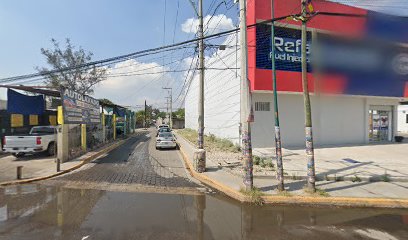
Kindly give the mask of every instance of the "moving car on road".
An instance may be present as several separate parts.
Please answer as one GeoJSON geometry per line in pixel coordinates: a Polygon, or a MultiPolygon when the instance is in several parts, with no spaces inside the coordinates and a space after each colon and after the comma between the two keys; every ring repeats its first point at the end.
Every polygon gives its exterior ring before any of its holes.
{"type": "Polygon", "coordinates": [[[159,133],[156,139],[156,149],[167,148],[172,148],[176,149],[177,148],[176,139],[172,132],[163,132],[159,133]]]}
{"type": "Polygon", "coordinates": [[[161,133],[168,132],[172,132],[172,130],[168,127],[163,127],[159,129],[156,135],[156,137],[161,133]]]}
{"type": "Polygon", "coordinates": [[[157,128],[157,130],[160,130],[162,128],[169,128],[169,125],[163,124],[162,125],[158,125],[157,128]]]}
{"type": "Polygon", "coordinates": [[[56,145],[57,139],[56,140],[57,132],[55,126],[37,126],[33,127],[28,135],[5,136],[3,139],[3,151],[8,153],[12,153],[16,158],[21,157],[28,153],[32,153],[47,152],[50,156],[55,154],[56,149],[56,145]]]}

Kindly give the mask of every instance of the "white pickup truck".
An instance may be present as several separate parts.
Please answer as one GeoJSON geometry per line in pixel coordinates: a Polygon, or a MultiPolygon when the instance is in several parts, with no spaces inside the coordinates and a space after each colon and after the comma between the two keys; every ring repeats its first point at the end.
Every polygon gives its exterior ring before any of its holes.
{"type": "Polygon", "coordinates": [[[54,155],[56,150],[57,135],[57,131],[56,127],[52,126],[36,126],[31,129],[29,135],[4,136],[3,141],[3,151],[8,153],[12,153],[17,158],[21,157],[28,153],[33,153],[46,152],[50,155],[54,155]]]}

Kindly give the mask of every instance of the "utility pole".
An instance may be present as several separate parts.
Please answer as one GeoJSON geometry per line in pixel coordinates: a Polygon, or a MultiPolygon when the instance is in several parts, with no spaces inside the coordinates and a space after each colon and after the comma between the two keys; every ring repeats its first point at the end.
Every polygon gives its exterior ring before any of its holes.
{"type": "Polygon", "coordinates": [[[248,62],[247,49],[247,38],[246,5],[246,0],[240,0],[240,34],[241,43],[240,41],[241,49],[241,91],[240,95],[241,101],[241,125],[242,143],[243,165],[244,170],[243,183],[246,191],[252,190],[253,186],[253,163],[252,156],[251,133],[251,122],[253,121],[252,102],[249,86],[248,75],[247,71],[248,67],[247,60],[248,62]]]}
{"type": "Polygon", "coordinates": [[[204,69],[204,43],[203,36],[204,38],[203,27],[203,0],[199,0],[198,7],[198,11],[193,1],[189,0],[195,11],[198,17],[199,21],[198,35],[199,39],[199,69],[200,71],[199,82],[198,118],[198,150],[196,150],[194,154],[193,161],[194,170],[200,173],[204,172],[206,169],[206,152],[204,148],[204,69]]]}
{"type": "Polygon", "coordinates": [[[311,108],[309,91],[308,87],[307,72],[307,54],[306,50],[307,40],[307,33],[306,24],[308,20],[307,4],[308,0],[301,0],[301,18],[302,22],[301,33],[301,39],[302,43],[301,46],[301,57],[302,77],[303,95],[304,99],[305,119],[305,135],[306,151],[308,174],[307,187],[309,191],[315,192],[315,172],[314,151],[313,142],[312,123],[311,108]]]}
{"type": "Polygon", "coordinates": [[[198,35],[200,39],[199,42],[199,67],[200,71],[199,82],[199,94],[198,115],[198,148],[200,149],[204,149],[204,57],[204,41],[202,38],[204,37],[203,28],[203,0],[199,0],[199,8],[198,12],[199,24],[198,35]]]}
{"type": "Polygon", "coordinates": [[[271,14],[272,18],[271,27],[271,58],[272,68],[273,76],[272,74],[273,82],[274,107],[275,137],[275,151],[276,155],[277,167],[276,175],[278,182],[277,187],[279,191],[284,191],[284,183],[283,166],[282,155],[281,142],[280,127],[279,118],[278,103],[277,88],[277,84],[275,64],[275,41],[274,37],[275,33],[274,28],[274,0],[271,0],[271,10],[272,10],[271,14]]]}
{"type": "Polygon", "coordinates": [[[147,127],[147,106],[146,101],[145,99],[144,110],[144,118],[145,130],[147,127]]]}
{"type": "Polygon", "coordinates": [[[170,120],[169,125],[171,129],[173,125],[172,118],[172,88],[164,87],[166,88],[162,88],[165,89],[170,90],[170,120]]]}

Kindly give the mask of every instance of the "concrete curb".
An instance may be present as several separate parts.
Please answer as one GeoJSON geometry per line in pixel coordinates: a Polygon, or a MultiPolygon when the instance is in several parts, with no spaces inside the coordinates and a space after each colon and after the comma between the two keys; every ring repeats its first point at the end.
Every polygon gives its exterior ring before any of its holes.
{"type": "MultiPolygon", "coordinates": [[[[291,196],[269,195],[265,195],[261,197],[265,204],[294,205],[323,206],[361,207],[376,208],[408,208],[408,199],[378,198],[363,198],[341,197],[300,196],[291,196]]],[[[180,144],[178,144],[185,165],[191,176],[203,183],[214,188],[232,198],[241,202],[252,203],[251,198],[238,191],[219,182],[203,174],[198,173],[194,170],[190,160],[180,144]]]]}
{"type": "MultiPolygon", "coordinates": [[[[349,182],[355,181],[355,176],[345,176],[333,174],[329,175],[321,174],[316,174],[316,181],[322,181],[326,180],[333,181],[351,181],[349,182]]],[[[364,176],[359,176],[357,177],[361,180],[358,182],[384,182],[383,178],[384,178],[385,175],[379,175],[375,176],[368,177],[364,176]]],[[[387,178],[389,182],[408,182],[408,178],[401,177],[397,177],[389,176],[387,173],[387,178]]],[[[254,179],[275,179],[275,177],[273,176],[262,176],[258,175],[258,176],[254,175],[254,179]]],[[[295,180],[307,180],[307,176],[301,175],[295,175],[297,179],[295,180]]],[[[284,179],[289,180],[294,180],[292,176],[284,176],[284,179]]],[[[235,174],[231,172],[231,173],[235,175],[235,174]]]]}
{"type": "Polygon", "coordinates": [[[85,158],[78,164],[68,169],[46,176],[20,180],[9,181],[0,183],[0,186],[5,186],[19,184],[30,183],[42,180],[44,180],[48,179],[68,173],[79,168],[88,163],[92,161],[103,154],[111,151],[118,147],[127,141],[129,138],[122,140],[111,145],[92,155],[85,158]]]}

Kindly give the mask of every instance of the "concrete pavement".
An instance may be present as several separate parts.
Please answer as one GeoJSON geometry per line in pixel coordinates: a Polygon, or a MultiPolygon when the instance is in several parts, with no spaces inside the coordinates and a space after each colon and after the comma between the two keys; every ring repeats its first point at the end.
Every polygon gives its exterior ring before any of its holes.
{"type": "MultiPolygon", "coordinates": [[[[16,171],[17,166],[23,166],[23,170],[22,179],[23,182],[28,181],[32,179],[37,179],[46,178],[65,171],[69,171],[71,169],[79,167],[81,165],[86,161],[92,160],[100,154],[107,150],[109,150],[117,144],[121,142],[119,138],[118,141],[109,144],[102,147],[102,148],[87,152],[87,153],[77,158],[61,164],[60,168],[60,172],[57,173],[56,158],[52,156],[50,157],[43,154],[33,155],[29,155],[22,158],[15,158],[14,156],[8,155],[0,158],[0,184],[5,184],[17,181],[16,176],[16,171]]],[[[143,130],[139,130],[134,134],[138,135],[143,133],[143,130]]]]}
{"type": "MultiPolygon", "coordinates": [[[[363,181],[382,181],[386,178],[395,182],[408,182],[408,143],[389,143],[387,144],[371,144],[359,146],[330,146],[315,148],[315,156],[316,174],[318,178],[327,180],[328,179],[333,180],[337,179],[346,180],[351,180],[357,177],[363,181]]],[[[300,149],[283,149],[283,160],[284,168],[288,178],[294,176],[306,179],[307,173],[305,150],[302,148],[300,149]]],[[[255,148],[252,154],[263,157],[275,157],[274,148],[255,148]]]]}
{"type": "MultiPolygon", "coordinates": [[[[284,196],[276,191],[276,181],[274,175],[269,178],[260,178],[254,179],[254,186],[260,189],[265,196],[263,198],[265,202],[282,204],[284,203],[337,205],[345,206],[394,207],[408,208],[408,183],[404,182],[363,182],[337,181],[319,181],[315,184],[321,191],[322,195],[311,195],[306,193],[303,189],[306,180],[286,180],[285,185],[287,191],[284,196]]],[[[207,171],[201,174],[197,173],[191,169],[194,151],[194,147],[182,137],[178,134],[178,140],[186,162],[191,171],[192,175],[201,181],[225,193],[231,197],[235,198],[241,201],[248,201],[248,198],[240,192],[242,186],[242,178],[232,174],[228,171],[212,162],[207,161],[207,171]]]]}

